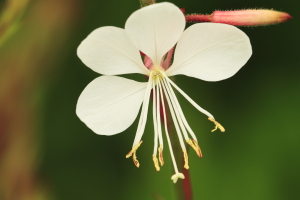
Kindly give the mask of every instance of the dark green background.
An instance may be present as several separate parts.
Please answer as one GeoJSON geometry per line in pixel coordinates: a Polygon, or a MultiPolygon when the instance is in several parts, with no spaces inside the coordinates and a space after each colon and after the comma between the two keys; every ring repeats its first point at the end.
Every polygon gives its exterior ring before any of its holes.
{"type": "MultiPolygon", "coordinates": [[[[299,38],[299,19],[300,1],[292,0],[212,0],[208,1],[192,0],[173,0],[173,4],[186,9],[186,13],[197,13],[208,14],[215,10],[226,10],[250,8],[271,8],[289,13],[295,18],[283,24],[264,27],[241,28],[250,38],[253,50],[253,55],[247,64],[232,78],[219,82],[207,82],[184,76],[176,76],[176,83],[201,106],[211,112],[226,129],[225,133],[218,132],[210,133],[213,125],[206,117],[191,106],[185,99],[178,95],[179,99],[188,121],[197,136],[204,155],[202,159],[198,158],[193,151],[189,151],[190,165],[190,172],[195,200],[259,200],[293,200],[300,199],[299,188],[300,173],[299,148],[300,139],[299,122],[300,97],[299,90],[300,83],[299,38]]],[[[52,191],[55,200],[96,200],[149,200],[158,195],[167,200],[174,199],[174,189],[170,178],[173,172],[168,151],[163,152],[167,164],[157,173],[152,163],[153,133],[152,118],[149,118],[143,138],[144,142],[137,154],[141,165],[139,169],[134,166],[131,159],[126,159],[125,156],[131,148],[137,125],[137,121],[123,133],[110,137],[96,135],[79,120],[75,113],[76,102],[81,92],[87,84],[99,75],[85,66],[76,55],[76,49],[79,44],[90,32],[99,27],[108,25],[112,26],[123,27],[128,16],[140,7],[138,0],[100,0],[75,1],[80,5],[79,21],[62,54],[60,65],[55,77],[50,80],[50,87],[45,88],[46,95],[42,110],[43,118],[40,155],[41,162],[40,173],[52,191]]],[[[145,77],[138,75],[131,75],[133,79],[143,81],[145,77]]]]}

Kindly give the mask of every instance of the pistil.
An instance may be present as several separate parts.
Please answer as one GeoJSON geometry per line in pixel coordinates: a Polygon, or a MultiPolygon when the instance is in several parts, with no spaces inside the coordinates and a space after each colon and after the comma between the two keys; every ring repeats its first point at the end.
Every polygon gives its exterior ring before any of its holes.
{"type": "MultiPolygon", "coordinates": [[[[184,175],[183,174],[178,172],[178,168],[176,162],[175,157],[173,152],[171,143],[168,131],[166,116],[166,111],[164,101],[163,95],[163,91],[161,81],[158,81],[158,86],[161,98],[162,105],[163,111],[164,122],[165,132],[168,144],[171,157],[172,160],[175,173],[171,178],[175,184],[177,182],[178,178],[180,178],[184,179],[184,175]]],[[[165,94],[166,96],[166,93],[165,94]]]]}

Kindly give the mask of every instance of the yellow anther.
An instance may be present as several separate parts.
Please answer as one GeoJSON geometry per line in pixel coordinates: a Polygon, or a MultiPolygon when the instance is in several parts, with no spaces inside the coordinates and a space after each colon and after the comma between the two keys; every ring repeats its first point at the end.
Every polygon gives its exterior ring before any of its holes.
{"type": "Polygon", "coordinates": [[[156,155],[153,154],[152,158],[153,156],[153,159],[154,165],[157,171],[160,171],[160,166],[159,168],[158,160],[156,156],[156,155]]]}
{"type": "Polygon", "coordinates": [[[183,149],[184,161],[185,165],[184,163],[184,168],[189,169],[188,161],[188,157],[186,149],[183,149]]]}
{"type": "Polygon", "coordinates": [[[164,161],[162,153],[163,147],[161,144],[159,148],[158,147],[159,157],[159,161],[162,167],[164,165],[164,161]]]}
{"type": "Polygon", "coordinates": [[[137,145],[133,147],[131,151],[126,155],[126,158],[128,158],[132,156],[133,156],[133,161],[136,166],[137,167],[141,166],[140,165],[138,160],[137,159],[136,152],[139,147],[143,141],[140,141],[137,145]]]}
{"type": "Polygon", "coordinates": [[[208,120],[212,121],[215,125],[215,128],[211,131],[213,132],[217,130],[218,129],[220,129],[221,132],[225,132],[225,128],[219,123],[212,118],[208,118],[208,120]]]}
{"type": "Polygon", "coordinates": [[[200,158],[202,157],[202,152],[197,142],[197,141],[189,139],[186,140],[186,141],[195,151],[200,158]]]}
{"type": "Polygon", "coordinates": [[[138,167],[140,166],[138,159],[137,161],[137,159],[136,152],[134,152],[133,155],[133,161],[137,168],[138,167]]]}

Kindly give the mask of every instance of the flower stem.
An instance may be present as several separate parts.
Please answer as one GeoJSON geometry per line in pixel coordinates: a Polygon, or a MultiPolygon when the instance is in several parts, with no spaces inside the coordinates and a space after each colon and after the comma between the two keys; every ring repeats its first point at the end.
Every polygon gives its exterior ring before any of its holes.
{"type": "MultiPolygon", "coordinates": [[[[185,179],[183,179],[183,186],[184,200],[192,200],[193,198],[191,183],[190,174],[189,176],[189,171],[183,167],[182,166],[182,171],[185,177],[185,179]]],[[[183,156],[182,159],[183,161],[183,156]]]]}
{"type": "Polygon", "coordinates": [[[156,1],[154,0],[139,0],[141,7],[143,7],[156,3],[156,1]]]}

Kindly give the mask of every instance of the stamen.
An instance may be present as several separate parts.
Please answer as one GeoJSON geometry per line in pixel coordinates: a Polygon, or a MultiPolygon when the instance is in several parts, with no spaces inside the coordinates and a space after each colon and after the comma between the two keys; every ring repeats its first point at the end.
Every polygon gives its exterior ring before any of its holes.
{"type": "Polygon", "coordinates": [[[215,125],[215,129],[212,130],[212,132],[218,129],[219,128],[221,132],[225,132],[225,130],[223,126],[216,121],[215,121],[213,116],[207,111],[202,108],[196,103],[185,93],[173,82],[167,77],[165,73],[162,73],[162,74],[170,84],[180,92],[193,106],[201,112],[209,117],[208,119],[214,123],[215,125]]]}
{"type": "Polygon", "coordinates": [[[154,165],[157,171],[160,171],[160,166],[159,168],[158,160],[156,156],[156,155],[153,154],[152,156],[153,158],[154,165]]]}
{"type": "MultiPolygon", "coordinates": [[[[191,135],[193,139],[197,141],[197,139],[194,133],[190,127],[184,115],[179,103],[177,98],[176,97],[175,93],[172,88],[169,82],[167,81],[165,81],[168,85],[170,89],[174,100],[179,112],[179,114],[185,127],[188,131],[190,135],[191,135]]],[[[189,139],[187,135],[186,138],[187,139],[189,139]]]]}
{"type": "Polygon", "coordinates": [[[157,152],[158,142],[158,127],[157,123],[156,106],[157,101],[156,96],[156,88],[155,84],[156,84],[155,82],[157,81],[153,80],[153,87],[152,85],[153,91],[153,117],[154,133],[154,148],[153,153],[156,157],[157,152]]]}
{"type": "Polygon", "coordinates": [[[193,140],[189,139],[185,141],[195,150],[195,151],[200,158],[202,158],[202,152],[196,140],[193,140]]]}
{"type": "Polygon", "coordinates": [[[141,111],[138,127],[136,133],[136,135],[134,140],[133,147],[138,144],[141,139],[144,132],[145,127],[147,119],[148,109],[149,102],[150,98],[150,94],[152,87],[152,73],[150,73],[149,81],[148,82],[144,97],[143,102],[142,109],[142,113],[141,111]]]}
{"type": "Polygon", "coordinates": [[[176,100],[177,100],[176,96],[173,95],[173,91],[170,85],[165,79],[163,79],[163,83],[166,88],[170,98],[172,105],[172,106],[174,110],[178,121],[183,134],[185,139],[189,138],[188,137],[187,130],[186,132],[186,127],[184,125],[182,117],[180,114],[179,109],[180,105],[177,105],[176,100]]]}
{"type": "Polygon", "coordinates": [[[176,183],[178,179],[179,178],[184,179],[185,178],[183,174],[181,173],[178,173],[174,174],[171,178],[172,181],[173,179],[173,183],[176,183]]]}
{"type": "Polygon", "coordinates": [[[215,128],[211,131],[213,132],[217,130],[218,129],[220,129],[221,132],[225,132],[225,128],[219,123],[212,118],[208,118],[208,120],[212,121],[215,125],[215,128]]]}
{"type": "Polygon", "coordinates": [[[184,161],[185,165],[184,163],[184,168],[187,169],[189,169],[188,161],[188,157],[186,149],[183,149],[184,161]]]}
{"type": "Polygon", "coordinates": [[[211,118],[213,118],[213,116],[207,111],[202,108],[195,102],[184,92],[172,81],[169,79],[165,73],[162,73],[163,75],[169,83],[171,83],[173,87],[185,97],[195,108],[204,114],[211,118]]]}
{"type": "Polygon", "coordinates": [[[159,161],[162,167],[164,165],[164,161],[162,153],[163,147],[161,144],[159,148],[158,147],[159,157],[159,161]]]}
{"type": "Polygon", "coordinates": [[[170,94],[167,91],[167,87],[164,83],[164,81],[162,81],[162,84],[161,84],[165,94],[170,111],[172,119],[174,123],[175,127],[179,140],[180,144],[182,149],[185,149],[184,141],[178,124],[177,119],[175,114],[174,109],[171,103],[170,96],[169,98],[170,94]]]}
{"type": "MultiPolygon", "coordinates": [[[[161,97],[162,106],[163,110],[164,122],[166,136],[170,152],[172,161],[173,162],[173,166],[175,171],[175,174],[171,177],[171,181],[172,179],[175,184],[177,182],[178,178],[184,179],[185,178],[183,174],[178,172],[178,170],[174,155],[172,148],[172,147],[168,131],[167,125],[166,114],[164,101],[163,94],[162,85],[160,81],[158,81],[158,84],[161,97]]],[[[167,96],[165,88],[163,88],[164,90],[165,96],[167,96]]],[[[170,104],[168,97],[167,99],[169,106],[170,104]]],[[[171,108],[170,109],[171,111],[171,108]]],[[[176,125],[175,126],[176,128],[176,125]]],[[[178,128],[178,125],[177,126],[178,128]]]]}
{"type": "MultiPolygon", "coordinates": [[[[163,142],[161,126],[161,120],[160,105],[160,101],[162,98],[162,96],[160,96],[159,86],[158,86],[160,79],[157,79],[156,82],[156,99],[157,97],[156,104],[156,112],[157,118],[156,116],[157,120],[157,130],[159,142],[160,146],[158,150],[160,151],[160,147],[162,152],[163,142]]],[[[161,160],[162,159],[162,162],[160,161],[161,162],[159,163],[163,163],[163,160],[162,158],[160,158],[162,155],[161,156],[159,155],[159,160],[161,160]]],[[[162,165],[164,164],[161,164],[162,165]]]]}
{"type": "Polygon", "coordinates": [[[133,156],[133,161],[136,166],[137,167],[141,166],[140,165],[138,160],[137,159],[136,152],[139,147],[143,141],[140,141],[137,145],[133,147],[131,151],[126,155],[126,158],[128,158],[132,156],[133,156]]]}
{"type": "MultiPolygon", "coordinates": [[[[166,115],[166,111],[164,102],[162,86],[161,87],[161,83],[162,82],[158,81],[158,84],[161,97],[162,106],[163,110],[164,122],[165,132],[168,144],[171,157],[172,160],[175,173],[178,174],[178,169],[174,155],[172,148],[172,147],[168,131],[168,129],[166,115]]],[[[173,179],[172,179],[174,175],[173,175],[171,179],[174,181],[173,179]]],[[[176,179],[175,184],[177,180],[178,179],[176,179]]]]}
{"type": "Polygon", "coordinates": [[[138,160],[137,161],[136,151],[133,153],[133,161],[137,168],[138,166],[139,168],[140,164],[138,160]]]}

